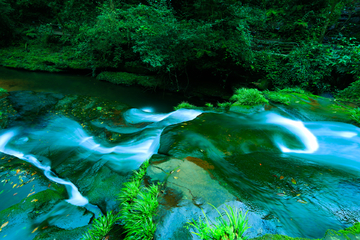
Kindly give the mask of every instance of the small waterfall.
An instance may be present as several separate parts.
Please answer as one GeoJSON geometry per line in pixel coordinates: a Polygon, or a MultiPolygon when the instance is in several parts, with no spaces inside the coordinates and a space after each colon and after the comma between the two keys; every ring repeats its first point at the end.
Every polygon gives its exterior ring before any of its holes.
{"type": "Polygon", "coordinates": [[[51,166],[46,166],[40,163],[38,159],[34,156],[29,154],[25,154],[8,147],[6,147],[7,143],[19,133],[18,129],[11,129],[4,132],[0,137],[0,151],[6,154],[11,155],[32,164],[38,168],[44,171],[44,175],[52,181],[70,187],[69,196],[70,198],[66,201],[74,205],[79,206],[83,206],[88,204],[88,200],[80,194],[79,190],[74,184],[69,181],[66,181],[57,177],[51,170],[51,166]]]}

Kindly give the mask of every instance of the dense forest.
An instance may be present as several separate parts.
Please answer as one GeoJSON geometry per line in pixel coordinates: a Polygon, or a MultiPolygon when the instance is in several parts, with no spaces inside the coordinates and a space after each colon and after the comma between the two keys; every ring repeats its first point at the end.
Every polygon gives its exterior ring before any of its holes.
{"type": "MultiPolygon", "coordinates": [[[[246,0],[242,1],[228,0],[183,0],[179,1],[163,0],[60,0],[0,0],[0,48],[20,51],[20,55],[38,51],[38,49],[61,53],[60,62],[50,61],[49,65],[61,66],[66,61],[76,63],[83,68],[91,70],[94,76],[102,71],[125,71],[134,73],[160,76],[162,80],[175,90],[186,90],[188,86],[212,85],[230,91],[239,87],[256,87],[260,89],[271,89],[297,86],[317,94],[329,93],[336,94],[350,85],[351,89],[343,91],[343,97],[357,97],[360,86],[360,2],[355,0],[246,0]]],[[[8,54],[2,58],[14,58],[8,54]]]]}

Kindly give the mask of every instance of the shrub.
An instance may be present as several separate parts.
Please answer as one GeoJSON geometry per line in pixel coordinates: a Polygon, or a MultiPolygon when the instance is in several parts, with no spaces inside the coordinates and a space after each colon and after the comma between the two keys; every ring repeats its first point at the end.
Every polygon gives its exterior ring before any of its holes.
{"type": "Polygon", "coordinates": [[[348,87],[338,93],[340,94],[336,95],[341,98],[350,99],[360,99],[360,77],[358,80],[352,83],[348,87]]]}
{"type": "Polygon", "coordinates": [[[248,220],[246,219],[247,211],[244,215],[240,210],[238,213],[238,209],[234,210],[234,209],[227,205],[226,206],[229,211],[228,212],[225,208],[223,209],[228,220],[227,222],[218,209],[213,206],[219,214],[221,216],[216,219],[215,223],[211,223],[203,210],[205,221],[203,221],[200,217],[198,222],[195,221],[187,223],[196,229],[200,233],[191,232],[197,235],[202,239],[208,240],[213,239],[226,239],[230,240],[237,239],[248,239],[244,235],[245,231],[250,228],[248,225],[248,220]]]}
{"type": "Polygon", "coordinates": [[[264,103],[268,103],[268,99],[267,101],[266,99],[259,90],[255,89],[250,89],[242,88],[236,90],[234,95],[229,99],[242,105],[255,105],[264,103]]]}

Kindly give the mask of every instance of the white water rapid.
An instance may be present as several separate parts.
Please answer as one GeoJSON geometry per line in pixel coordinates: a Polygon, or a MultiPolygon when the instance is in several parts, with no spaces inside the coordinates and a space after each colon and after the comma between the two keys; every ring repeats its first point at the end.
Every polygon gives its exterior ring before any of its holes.
{"type": "MultiPolygon", "coordinates": [[[[0,135],[0,151],[6,154],[16,157],[32,164],[43,171],[45,176],[52,181],[67,186],[69,197],[66,201],[77,206],[83,206],[89,203],[87,198],[81,195],[78,189],[72,182],[59,178],[52,172],[49,164],[41,163],[35,155],[41,156],[45,153],[45,149],[64,150],[72,151],[79,148],[83,149],[77,152],[79,161],[97,161],[100,159],[108,163],[115,169],[120,171],[125,170],[130,171],[138,168],[142,162],[149,158],[158,151],[160,136],[164,128],[170,125],[192,120],[202,113],[201,111],[191,110],[179,110],[166,114],[161,114],[151,113],[135,109],[131,109],[125,113],[125,120],[129,123],[134,124],[142,122],[152,123],[141,129],[134,128],[131,132],[135,129],[139,134],[128,141],[115,146],[105,146],[96,142],[93,136],[90,136],[85,132],[80,124],[70,119],[62,117],[52,120],[43,130],[30,129],[22,130],[18,128],[7,129],[2,131],[0,135]],[[35,151],[37,154],[30,154],[35,151]]],[[[115,128],[116,132],[129,132],[127,128],[115,128]]]]}

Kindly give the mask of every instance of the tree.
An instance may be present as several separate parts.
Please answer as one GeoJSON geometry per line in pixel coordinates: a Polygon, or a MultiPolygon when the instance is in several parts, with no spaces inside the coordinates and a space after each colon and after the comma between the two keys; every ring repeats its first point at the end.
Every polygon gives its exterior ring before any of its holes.
{"type": "Polygon", "coordinates": [[[10,17],[10,15],[13,10],[10,5],[6,0],[0,0],[0,46],[3,46],[9,44],[14,34],[13,30],[14,26],[14,22],[13,21],[10,17]]]}

